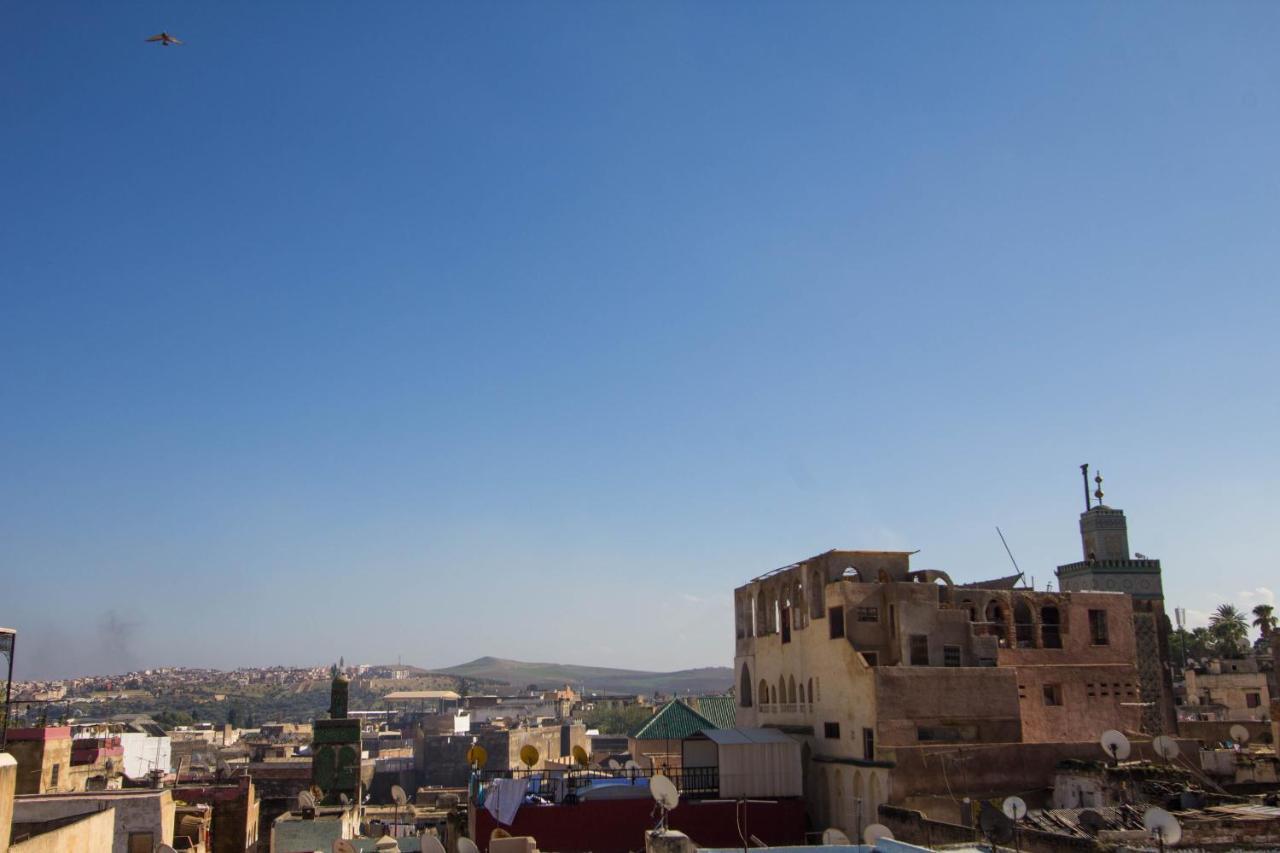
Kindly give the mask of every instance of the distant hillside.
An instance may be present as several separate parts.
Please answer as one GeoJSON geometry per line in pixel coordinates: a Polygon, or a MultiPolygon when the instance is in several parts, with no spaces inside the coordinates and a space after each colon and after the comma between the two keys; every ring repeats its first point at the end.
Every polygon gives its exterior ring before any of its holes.
{"type": "Polygon", "coordinates": [[[555,688],[567,684],[593,691],[620,693],[651,694],[656,691],[668,694],[702,694],[726,692],[732,684],[733,672],[730,667],[708,667],[668,672],[655,672],[551,663],[533,663],[489,657],[483,657],[473,661],[436,671],[450,676],[506,682],[514,688],[521,689],[530,684],[535,684],[540,688],[555,688]]]}

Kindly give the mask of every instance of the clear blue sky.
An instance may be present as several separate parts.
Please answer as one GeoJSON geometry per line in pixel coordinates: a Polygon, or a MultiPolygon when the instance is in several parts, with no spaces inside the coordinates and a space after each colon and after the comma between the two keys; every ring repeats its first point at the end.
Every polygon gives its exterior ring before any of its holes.
{"type": "Polygon", "coordinates": [[[732,662],[732,588],[762,571],[832,547],[922,548],[916,562],[966,580],[1007,572],[996,524],[1039,587],[1078,553],[1079,462],[1100,466],[1110,503],[1129,511],[1133,548],[1163,559],[1169,602],[1203,612],[1224,599],[1251,606],[1276,585],[1280,321],[1280,5],[1272,3],[376,3],[173,3],[8,3],[0,30],[0,623],[19,627],[19,675],[63,675],[161,664],[218,665],[394,660],[443,666],[481,655],[667,669],[732,662]],[[141,40],[165,28],[188,43],[168,50],[141,40]]]}

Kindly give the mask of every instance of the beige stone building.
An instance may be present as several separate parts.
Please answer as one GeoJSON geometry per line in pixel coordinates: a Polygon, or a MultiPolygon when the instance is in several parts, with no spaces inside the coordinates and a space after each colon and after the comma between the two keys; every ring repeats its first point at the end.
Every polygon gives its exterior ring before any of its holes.
{"type": "Polygon", "coordinates": [[[1270,719],[1271,697],[1266,673],[1260,672],[1256,658],[1212,660],[1202,669],[1187,669],[1184,673],[1186,703],[1178,709],[1183,719],[1246,721],[1261,721],[1270,719]]]}
{"type": "MultiPolygon", "coordinates": [[[[936,763],[930,771],[927,756],[942,746],[949,755],[968,748],[999,747],[991,761],[1017,764],[1017,750],[1025,745],[1075,743],[1096,751],[1097,738],[1108,728],[1139,732],[1142,718],[1131,596],[1116,592],[1049,593],[1014,587],[1020,576],[978,584],[956,585],[944,571],[912,571],[909,552],[833,550],[760,576],[735,591],[738,725],[775,727],[803,738],[807,746],[806,796],[812,821],[856,833],[876,819],[876,808],[885,802],[925,807],[934,794],[948,794],[952,785],[936,763]]],[[[1036,750],[1035,773],[1056,749],[1036,750]]],[[[1014,785],[1022,783],[1017,766],[1004,776],[1014,785]]]]}

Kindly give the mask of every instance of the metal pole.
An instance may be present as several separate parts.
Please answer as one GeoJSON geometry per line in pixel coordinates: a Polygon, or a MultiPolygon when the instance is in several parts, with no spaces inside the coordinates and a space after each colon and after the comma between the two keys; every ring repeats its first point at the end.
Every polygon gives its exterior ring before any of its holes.
{"type": "Polygon", "coordinates": [[[11,699],[13,672],[13,666],[14,648],[16,644],[16,631],[4,631],[2,635],[7,636],[7,651],[6,656],[8,661],[3,725],[0,729],[0,751],[4,751],[7,746],[7,733],[11,709],[11,699]]]}

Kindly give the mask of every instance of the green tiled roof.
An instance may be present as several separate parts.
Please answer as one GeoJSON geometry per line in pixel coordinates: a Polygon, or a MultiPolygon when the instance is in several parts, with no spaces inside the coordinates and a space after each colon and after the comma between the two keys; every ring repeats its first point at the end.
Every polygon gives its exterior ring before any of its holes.
{"type": "Polygon", "coordinates": [[[721,729],[735,728],[736,724],[736,706],[735,699],[731,696],[704,696],[693,700],[694,707],[702,716],[712,723],[714,728],[721,729]]]}
{"type": "Polygon", "coordinates": [[[675,700],[668,703],[631,735],[638,740],[680,740],[707,729],[718,728],[715,724],[680,700],[675,700]]]}

